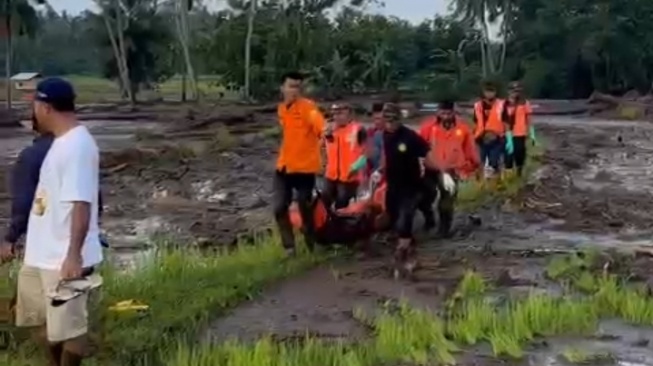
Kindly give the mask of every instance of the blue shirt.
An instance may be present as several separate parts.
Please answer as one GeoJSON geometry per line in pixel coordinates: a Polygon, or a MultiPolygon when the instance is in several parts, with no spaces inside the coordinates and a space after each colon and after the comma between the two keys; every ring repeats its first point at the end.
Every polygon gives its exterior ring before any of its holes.
{"type": "Polygon", "coordinates": [[[369,159],[369,164],[373,171],[375,171],[379,169],[381,165],[382,161],[383,149],[383,130],[375,130],[372,136],[371,135],[372,141],[372,153],[369,159]]]}

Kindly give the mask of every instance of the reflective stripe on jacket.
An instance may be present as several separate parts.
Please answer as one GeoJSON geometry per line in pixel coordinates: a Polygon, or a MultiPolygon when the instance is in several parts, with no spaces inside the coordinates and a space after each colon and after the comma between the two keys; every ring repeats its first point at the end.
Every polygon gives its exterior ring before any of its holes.
{"type": "Polygon", "coordinates": [[[503,100],[498,99],[494,101],[486,119],[484,112],[483,102],[479,101],[474,104],[474,111],[476,123],[474,133],[474,138],[480,138],[487,132],[493,133],[499,136],[503,136],[505,132],[505,128],[503,118],[503,111],[505,103],[503,100]]]}
{"type": "Polygon", "coordinates": [[[514,123],[512,129],[514,136],[523,137],[528,135],[530,114],[532,114],[532,109],[528,101],[525,101],[516,105],[508,104],[507,107],[507,112],[510,117],[514,123]]]}
{"type": "Polygon", "coordinates": [[[465,177],[474,172],[480,166],[479,155],[476,150],[476,145],[471,130],[465,122],[461,119],[457,118],[455,124],[449,128],[445,128],[439,123],[434,126],[431,130],[429,141],[431,148],[430,154],[439,169],[444,171],[453,170],[461,177],[465,177]]]}
{"type": "Polygon", "coordinates": [[[326,179],[343,182],[359,182],[362,178],[360,173],[349,177],[349,172],[351,165],[364,154],[364,146],[359,144],[358,137],[363,128],[358,122],[351,122],[346,125],[341,127],[337,127],[333,132],[333,139],[327,140],[326,142],[327,162],[325,174],[326,179]]]}

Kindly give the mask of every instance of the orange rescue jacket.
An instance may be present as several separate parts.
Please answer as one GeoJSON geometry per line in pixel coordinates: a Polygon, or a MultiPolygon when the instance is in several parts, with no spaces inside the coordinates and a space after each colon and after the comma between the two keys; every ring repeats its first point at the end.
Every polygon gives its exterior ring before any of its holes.
{"type": "Polygon", "coordinates": [[[429,140],[431,148],[430,153],[438,168],[444,171],[453,170],[460,176],[464,178],[473,173],[480,165],[479,156],[471,129],[468,126],[462,119],[456,118],[455,124],[448,129],[444,128],[441,124],[437,124],[432,128],[429,140]]]}
{"type": "Polygon", "coordinates": [[[474,137],[478,139],[484,135],[484,133],[489,132],[493,133],[499,136],[503,136],[505,132],[505,128],[503,118],[503,111],[505,103],[502,99],[496,99],[486,118],[484,114],[483,106],[483,102],[479,101],[474,104],[474,111],[476,123],[474,133],[474,137]]]}
{"type": "Polygon", "coordinates": [[[284,170],[288,173],[305,173],[316,174],[320,172],[322,166],[321,157],[321,140],[325,124],[325,119],[314,102],[305,98],[301,98],[288,105],[281,102],[278,106],[278,116],[282,131],[282,142],[279,151],[276,169],[280,171],[284,170]]]}
{"type": "Polygon", "coordinates": [[[333,132],[333,139],[326,141],[327,164],[326,166],[325,177],[331,180],[343,182],[360,182],[362,178],[362,174],[356,174],[349,177],[349,170],[352,164],[363,155],[365,151],[365,147],[358,142],[359,133],[364,129],[362,125],[357,122],[351,122],[346,125],[341,127],[337,127],[333,132]]]}
{"type": "Polygon", "coordinates": [[[429,117],[427,117],[421,124],[418,132],[419,134],[424,140],[428,142],[430,138],[432,128],[437,125],[437,117],[433,116],[429,117]]]}
{"type": "Polygon", "coordinates": [[[532,113],[532,109],[530,103],[527,101],[525,101],[516,105],[508,104],[507,107],[507,112],[509,116],[513,119],[514,123],[512,129],[514,136],[520,137],[524,137],[528,135],[530,116],[532,113]]]}

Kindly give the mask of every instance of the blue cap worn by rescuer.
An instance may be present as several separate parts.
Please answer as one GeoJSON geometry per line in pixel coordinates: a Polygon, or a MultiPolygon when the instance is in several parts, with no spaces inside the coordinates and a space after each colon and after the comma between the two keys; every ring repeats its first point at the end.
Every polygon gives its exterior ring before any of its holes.
{"type": "Polygon", "coordinates": [[[63,79],[55,77],[48,78],[38,83],[34,98],[35,100],[50,104],[57,103],[74,103],[76,97],[73,86],[67,81],[63,79]]]}

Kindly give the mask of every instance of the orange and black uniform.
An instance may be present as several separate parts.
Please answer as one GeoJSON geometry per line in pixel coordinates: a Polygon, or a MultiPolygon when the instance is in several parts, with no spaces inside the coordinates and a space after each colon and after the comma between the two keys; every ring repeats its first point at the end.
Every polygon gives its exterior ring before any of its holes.
{"type": "Polygon", "coordinates": [[[427,140],[430,146],[430,157],[438,168],[437,172],[426,170],[426,179],[430,189],[426,192],[431,194],[427,197],[428,205],[432,205],[439,191],[440,197],[438,204],[438,208],[440,227],[440,234],[447,235],[450,231],[453,219],[456,196],[451,194],[443,188],[440,172],[445,172],[451,175],[456,181],[460,178],[467,178],[479,168],[480,164],[479,156],[476,148],[473,133],[466,123],[461,119],[457,117],[453,121],[446,123],[438,120],[428,131],[427,140]]]}
{"type": "Polygon", "coordinates": [[[506,101],[506,109],[508,116],[508,124],[512,126],[513,138],[513,145],[514,149],[512,154],[507,154],[505,161],[505,169],[511,169],[516,166],[519,175],[521,175],[526,159],[527,150],[526,143],[529,134],[530,124],[530,117],[532,113],[532,109],[530,104],[527,100],[521,99],[515,102],[506,101]]]}
{"type": "Polygon", "coordinates": [[[339,126],[329,135],[325,137],[326,143],[327,163],[325,172],[326,184],[324,194],[328,205],[334,202],[336,210],[348,206],[350,200],[355,197],[364,172],[362,172],[349,176],[350,167],[364,154],[367,134],[365,128],[358,122],[353,121],[343,126],[339,126]]]}
{"type": "Polygon", "coordinates": [[[295,243],[292,228],[289,217],[288,209],[293,197],[293,191],[297,192],[297,201],[304,225],[303,229],[307,245],[312,246],[314,239],[314,232],[311,203],[312,195],[315,185],[316,174],[320,172],[322,164],[321,157],[321,141],[325,123],[323,116],[313,101],[304,98],[300,98],[290,103],[281,103],[278,107],[278,115],[282,132],[282,140],[278,155],[274,180],[274,212],[284,247],[293,248],[295,243]]]}
{"type": "Polygon", "coordinates": [[[504,101],[500,99],[494,99],[493,101],[481,100],[474,104],[474,137],[478,144],[480,152],[480,159],[483,164],[487,160],[489,165],[498,173],[500,167],[501,159],[505,154],[505,141],[504,139],[508,117],[504,101]]]}

